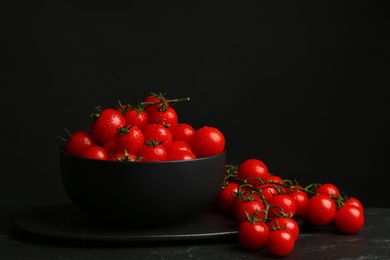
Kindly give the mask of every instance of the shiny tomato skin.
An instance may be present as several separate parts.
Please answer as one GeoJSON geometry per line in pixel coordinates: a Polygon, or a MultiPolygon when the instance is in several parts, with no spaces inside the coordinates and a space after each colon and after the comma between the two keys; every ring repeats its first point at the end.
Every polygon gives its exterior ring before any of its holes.
{"type": "Polygon", "coordinates": [[[191,146],[187,143],[183,141],[175,140],[177,141],[172,141],[168,148],[167,149],[168,153],[170,153],[178,151],[186,150],[187,151],[191,151],[192,153],[192,149],[191,146]]]}
{"type": "Polygon", "coordinates": [[[197,157],[191,152],[193,151],[187,150],[178,150],[174,151],[170,151],[168,152],[166,160],[168,161],[179,160],[189,160],[194,159],[197,157]]]}
{"type": "Polygon", "coordinates": [[[108,160],[109,157],[107,151],[103,148],[100,146],[94,146],[85,150],[83,154],[82,155],[83,158],[86,158],[98,160],[108,160]]]}
{"type": "Polygon", "coordinates": [[[97,115],[95,120],[91,126],[91,134],[100,145],[103,145],[111,141],[113,141],[117,131],[116,129],[124,127],[126,123],[125,119],[121,113],[117,110],[112,108],[108,108],[103,110],[97,115]]]}
{"type": "Polygon", "coordinates": [[[344,205],[352,205],[356,207],[360,210],[361,210],[362,213],[364,213],[364,208],[361,202],[361,201],[354,197],[349,197],[344,201],[344,205]]]}
{"type": "Polygon", "coordinates": [[[70,135],[70,136],[66,142],[64,149],[66,152],[75,156],[82,156],[85,150],[93,146],[98,146],[98,142],[94,139],[90,132],[82,130],[79,130],[70,135]]]}
{"type": "Polygon", "coordinates": [[[116,146],[114,141],[111,141],[107,143],[102,146],[107,152],[109,156],[117,153],[123,152],[123,150],[122,150],[117,147],[116,146]]]}
{"type": "Polygon", "coordinates": [[[145,108],[144,109],[147,113],[151,113],[157,110],[164,109],[165,109],[171,106],[170,105],[168,102],[163,102],[167,100],[167,98],[161,93],[151,93],[151,94],[147,96],[144,100],[144,102],[148,102],[155,103],[157,104],[145,104],[145,108]]]}
{"type": "Polygon", "coordinates": [[[142,130],[144,137],[145,142],[148,142],[155,141],[160,144],[161,144],[167,149],[170,145],[172,142],[172,134],[170,130],[164,126],[160,124],[154,123],[150,123],[152,124],[147,124],[142,130]]]}
{"type": "Polygon", "coordinates": [[[118,128],[117,131],[116,135],[114,137],[114,141],[115,145],[120,151],[124,151],[125,150],[129,153],[133,154],[137,154],[140,150],[144,144],[145,140],[144,139],[144,135],[141,129],[139,128],[135,125],[128,125],[121,128],[118,128]]]}
{"type": "Polygon", "coordinates": [[[269,184],[265,183],[266,184],[262,184],[255,187],[260,190],[264,197],[267,202],[272,196],[278,195],[278,191],[273,184],[269,184]]]}
{"type": "Polygon", "coordinates": [[[290,231],[290,233],[293,235],[295,242],[298,238],[300,233],[300,229],[298,224],[294,219],[290,218],[272,218],[268,223],[270,230],[284,229],[284,228],[290,231]]]}
{"type": "Polygon", "coordinates": [[[240,184],[239,184],[235,182],[231,182],[221,189],[215,200],[216,205],[222,212],[229,213],[233,213],[233,201],[235,200],[240,184]]]}
{"type": "Polygon", "coordinates": [[[240,244],[247,249],[254,250],[258,250],[264,247],[266,244],[269,233],[269,229],[265,222],[259,221],[261,222],[244,222],[240,224],[239,225],[237,233],[240,244]]]}
{"type": "Polygon", "coordinates": [[[329,224],[334,218],[336,213],[336,205],[333,199],[331,198],[327,195],[313,195],[308,201],[305,214],[308,220],[315,225],[317,225],[321,226],[329,224]]]}
{"type": "Polygon", "coordinates": [[[292,217],[295,215],[296,211],[296,205],[294,199],[290,196],[286,194],[280,194],[272,197],[268,200],[268,204],[272,207],[269,208],[268,217],[273,218],[285,216],[292,217]]]}
{"type": "Polygon", "coordinates": [[[243,180],[248,179],[247,183],[254,185],[258,185],[265,181],[269,176],[269,173],[267,165],[261,160],[256,158],[250,158],[241,163],[238,168],[237,177],[243,180]],[[257,180],[260,179],[261,181],[257,180]]]}
{"type": "Polygon", "coordinates": [[[286,256],[290,254],[294,248],[295,244],[295,240],[294,237],[288,230],[284,229],[280,229],[274,231],[270,230],[267,240],[266,245],[270,252],[274,255],[279,257],[286,256]]]}
{"type": "Polygon", "coordinates": [[[225,147],[225,138],[222,132],[218,129],[214,127],[210,126],[203,126],[196,130],[194,136],[193,136],[191,145],[193,153],[199,158],[212,156],[220,154],[224,151],[225,147]]]}
{"type": "Polygon", "coordinates": [[[362,227],[363,227],[364,223],[364,213],[357,207],[353,205],[345,205],[340,208],[337,211],[335,215],[334,221],[338,229],[342,232],[348,234],[353,234],[359,232],[362,227]]]}
{"type": "Polygon", "coordinates": [[[301,216],[305,214],[307,204],[309,199],[307,193],[303,191],[294,191],[288,196],[290,196],[294,199],[296,206],[296,211],[294,215],[295,216],[301,216]]]}
{"type": "Polygon", "coordinates": [[[137,160],[137,156],[134,154],[122,152],[120,152],[113,154],[109,155],[109,156],[108,160],[115,161],[140,161],[138,160],[137,160]]]}
{"type": "Polygon", "coordinates": [[[193,126],[187,123],[180,123],[176,125],[176,127],[172,130],[173,140],[174,141],[183,141],[189,144],[189,146],[192,142],[192,139],[195,133],[195,130],[193,126]]]}
{"type": "Polygon", "coordinates": [[[338,188],[334,184],[330,183],[323,183],[325,184],[321,184],[316,190],[317,195],[318,194],[327,195],[333,198],[337,198],[340,194],[340,192],[338,188]]]}
{"type": "Polygon", "coordinates": [[[150,162],[165,161],[167,157],[167,152],[165,146],[161,144],[157,145],[150,145],[144,144],[140,150],[137,155],[140,159],[140,161],[145,162],[150,162]]]}
{"type": "Polygon", "coordinates": [[[178,116],[176,112],[176,110],[171,107],[169,107],[165,110],[161,110],[163,111],[158,110],[154,110],[148,113],[148,124],[155,123],[164,125],[167,128],[172,132],[175,128],[178,122],[178,116]]]}
{"type": "Polygon", "coordinates": [[[253,218],[256,211],[257,217],[255,217],[259,220],[263,220],[265,215],[265,213],[261,211],[265,210],[265,206],[263,202],[261,200],[255,199],[254,200],[244,201],[239,204],[235,209],[235,216],[238,223],[242,223],[250,220],[247,219],[247,213],[249,218],[253,218]]]}
{"type": "Polygon", "coordinates": [[[233,211],[235,212],[238,205],[242,203],[243,202],[251,200],[262,200],[262,198],[260,194],[256,192],[254,192],[251,188],[244,186],[241,185],[238,190],[238,192],[234,199],[232,203],[233,211]]]}
{"type": "Polygon", "coordinates": [[[133,124],[140,128],[141,130],[145,127],[148,122],[148,114],[146,111],[142,110],[138,110],[134,108],[130,108],[129,110],[126,110],[123,114],[124,117],[126,122],[126,125],[133,125],[133,124]]]}

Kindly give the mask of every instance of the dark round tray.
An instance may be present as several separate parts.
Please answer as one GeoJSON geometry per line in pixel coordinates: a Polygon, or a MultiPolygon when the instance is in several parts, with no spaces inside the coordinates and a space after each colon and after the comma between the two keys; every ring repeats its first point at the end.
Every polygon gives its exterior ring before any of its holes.
{"type": "MultiPolygon", "coordinates": [[[[55,239],[74,241],[102,242],[159,241],[169,241],[222,238],[227,237],[235,237],[237,233],[238,224],[232,217],[221,213],[214,207],[210,206],[205,211],[190,218],[176,223],[163,226],[156,226],[152,224],[150,228],[143,226],[138,228],[122,226],[112,222],[100,222],[90,216],[73,204],[58,205],[43,207],[33,211],[22,214],[15,219],[14,226],[16,231],[45,238],[50,240],[55,239]]],[[[155,220],[158,221],[158,215],[155,220]]]]}

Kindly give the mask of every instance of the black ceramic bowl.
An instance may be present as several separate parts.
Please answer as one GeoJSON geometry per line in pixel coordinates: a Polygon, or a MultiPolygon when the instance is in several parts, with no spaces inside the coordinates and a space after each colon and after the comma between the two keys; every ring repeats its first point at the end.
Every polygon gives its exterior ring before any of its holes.
{"type": "Polygon", "coordinates": [[[72,156],[60,149],[60,160],[62,184],[70,199],[79,207],[94,217],[112,222],[136,226],[157,225],[180,221],[204,210],[212,204],[219,192],[224,178],[226,161],[226,152],[215,156],[190,160],[155,162],[122,162],[95,160],[72,156]]]}

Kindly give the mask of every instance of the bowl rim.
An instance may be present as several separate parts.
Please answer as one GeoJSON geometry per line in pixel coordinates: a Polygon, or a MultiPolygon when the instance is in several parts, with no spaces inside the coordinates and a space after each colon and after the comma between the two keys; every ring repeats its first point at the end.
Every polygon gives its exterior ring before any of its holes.
{"type": "Polygon", "coordinates": [[[184,163],[200,161],[210,160],[214,158],[226,156],[226,149],[221,153],[211,156],[195,158],[194,159],[182,160],[152,161],[144,162],[146,161],[120,161],[104,160],[100,160],[82,157],[73,155],[65,151],[64,146],[60,146],[59,151],[60,149],[60,153],[73,158],[77,158],[79,160],[92,161],[96,161],[102,163],[102,162],[107,163],[113,163],[115,164],[119,162],[119,163],[124,164],[131,164],[135,163],[140,164],[171,164],[184,163]]]}

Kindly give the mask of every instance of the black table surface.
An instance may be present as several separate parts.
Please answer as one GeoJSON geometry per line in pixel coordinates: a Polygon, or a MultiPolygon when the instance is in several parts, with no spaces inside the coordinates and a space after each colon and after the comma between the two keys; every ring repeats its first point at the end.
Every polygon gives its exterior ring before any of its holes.
{"type": "MultiPolygon", "coordinates": [[[[19,230],[15,230],[15,219],[47,206],[45,203],[38,202],[0,201],[0,260],[29,259],[219,259],[276,259],[265,248],[255,251],[247,250],[240,245],[237,236],[233,235],[216,239],[207,239],[163,241],[143,241],[139,243],[132,241],[125,243],[74,243],[50,238],[32,236],[19,230]]],[[[340,234],[331,224],[325,227],[307,227],[303,226],[292,253],[282,259],[390,259],[390,208],[365,208],[365,224],[359,233],[351,235],[340,234]]]]}

